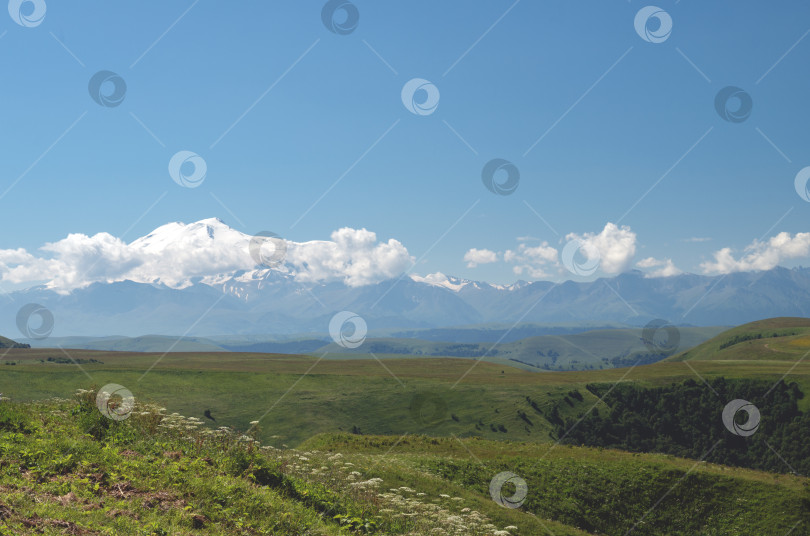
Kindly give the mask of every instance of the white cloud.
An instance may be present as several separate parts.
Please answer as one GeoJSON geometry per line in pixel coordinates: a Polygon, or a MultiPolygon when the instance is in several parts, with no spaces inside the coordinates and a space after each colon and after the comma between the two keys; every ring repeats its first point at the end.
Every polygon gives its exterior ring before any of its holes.
{"type": "Polygon", "coordinates": [[[583,244],[583,249],[594,248],[598,251],[601,260],[600,267],[603,272],[610,274],[620,273],[626,270],[634,257],[636,249],[636,234],[627,226],[617,226],[609,221],[599,234],[587,233],[580,236],[575,233],[571,233],[566,236],[566,240],[579,239],[583,244]]]}
{"type": "Polygon", "coordinates": [[[709,237],[689,237],[691,238],[682,239],[682,241],[687,242],[695,242],[693,243],[702,242],[706,242],[711,240],[711,238],[709,237]]]}
{"type": "Polygon", "coordinates": [[[305,282],[341,281],[353,287],[376,283],[399,275],[414,262],[406,249],[398,240],[390,239],[386,242],[377,242],[376,233],[363,229],[341,228],[331,234],[332,241],[313,241],[301,243],[289,243],[286,260],[295,267],[296,279],[305,282]]]}
{"type": "Polygon", "coordinates": [[[648,257],[636,263],[636,266],[640,268],[650,268],[660,266],[665,262],[662,260],[656,259],[653,257],[648,257]]]}
{"type": "Polygon", "coordinates": [[[540,245],[532,247],[528,246],[524,243],[519,244],[517,250],[507,250],[504,254],[504,261],[515,264],[512,271],[517,275],[521,275],[525,273],[533,278],[542,278],[551,276],[547,269],[558,267],[558,251],[546,242],[542,242],[540,245]]]}
{"type": "Polygon", "coordinates": [[[775,267],[782,261],[810,256],[810,233],[798,233],[794,236],[787,232],[782,232],[764,242],[756,240],[746,247],[740,259],[735,259],[731,248],[725,247],[713,253],[714,261],[701,263],[701,268],[705,274],[724,274],[733,272],[759,270],[768,270],[775,267]]]}
{"type": "Polygon", "coordinates": [[[467,267],[474,268],[481,264],[495,263],[498,259],[498,255],[496,252],[486,249],[480,249],[472,248],[465,253],[463,260],[467,263],[467,267]]]}
{"type": "MultiPolygon", "coordinates": [[[[128,244],[106,232],[94,235],[74,234],[40,248],[41,254],[32,254],[23,249],[0,250],[0,281],[21,284],[45,283],[49,287],[63,292],[93,283],[129,280],[140,282],[158,282],[177,288],[189,285],[192,278],[210,278],[221,274],[258,268],[249,253],[250,236],[230,228],[219,220],[210,219],[190,224],[174,223],[162,226],[151,233],[128,244]]],[[[331,233],[331,241],[287,242],[286,262],[273,269],[289,274],[300,282],[321,282],[340,281],[350,286],[358,286],[375,283],[398,276],[412,264],[413,259],[402,244],[394,239],[378,243],[376,234],[365,229],[342,228],[331,233]]]]}
{"type": "Polygon", "coordinates": [[[2,280],[15,284],[46,281],[51,288],[67,289],[85,285],[93,281],[115,280],[125,273],[137,267],[141,260],[137,258],[124,242],[106,233],[99,233],[91,237],[81,234],[71,234],[59,241],[45,244],[41,249],[48,256],[35,256],[21,249],[15,250],[0,250],[0,272],[2,280]]]}
{"type": "Polygon", "coordinates": [[[656,268],[645,273],[645,277],[651,278],[654,277],[669,277],[682,274],[684,272],[677,268],[671,259],[657,259],[653,257],[648,257],[636,263],[636,266],[640,268],[656,268]]]}

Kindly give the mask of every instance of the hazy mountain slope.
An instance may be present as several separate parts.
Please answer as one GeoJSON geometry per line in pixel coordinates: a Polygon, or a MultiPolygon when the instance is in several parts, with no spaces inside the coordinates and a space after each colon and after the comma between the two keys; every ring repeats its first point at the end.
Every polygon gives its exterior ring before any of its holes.
{"type": "Polygon", "coordinates": [[[63,348],[110,351],[145,352],[206,352],[229,351],[216,343],[203,338],[193,337],[177,337],[153,335],[147,335],[138,337],[60,337],[43,340],[30,340],[31,346],[37,348],[44,348],[58,346],[63,348]]]}
{"type": "MultiPolygon", "coordinates": [[[[332,343],[317,349],[312,354],[350,354],[354,355],[371,354],[398,354],[412,356],[435,356],[481,358],[488,361],[497,361],[509,360],[529,365],[536,370],[568,370],[597,369],[630,366],[636,363],[651,363],[665,358],[667,354],[659,349],[647,347],[642,340],[642,328],[594,330],[574,334],[537,336],[496,344],[491,342],[469,343],[442,342],[411,339],[377,338],[367,339],[363,345],[353,350],[348,350],[332,343]]],[[[726,329],[721,327],[679,327],[680,348],[692,347],[726,329]]]]}

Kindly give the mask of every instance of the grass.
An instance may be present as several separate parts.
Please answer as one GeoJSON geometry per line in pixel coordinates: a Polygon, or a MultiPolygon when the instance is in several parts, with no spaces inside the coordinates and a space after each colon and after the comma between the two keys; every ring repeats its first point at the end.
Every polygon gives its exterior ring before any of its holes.
{"type": "MultiPolygon", "coordinates": [[[[629,382],[650,386],[721,377],[796,381],[805,393],[810,392],[810,359],[802,359],[810,344],[799,319],[740,327],[674,358],[650,365],[590,371],[532,372],[505,364],[456,358],[322,359],[308,356],[204,352],[169,354],[46,349],[7,349],[0,360],[0,391],[15,402],[0,402],[0,534],[354,534],[427,534],[434,528],[464,527],[462,534],[492,534],[509,526],[508,534],[624,534],[633,527],[632,534],[801,534],[809,532],[810,490],[807,478],[719,466],[661,455],[555,445],[547,415],[558,406],[561,418],[577,418],[600,404],[584,385],[629,382]],[[121,384],[133,392],[138,406],[129,419],[117,423],[101,416],[87,392],[74,399],[75,389],[108,384],[121,384]],[[492,476],[510,470],[524,478],[531,493],[520,509],[502,508],[488,496],[492,476]],[[773,353],[766,359],[750,359],[748,346],[773,353]],[[781,336],[756,339],[757,333],[776,333],[781,336]]],[[[799,409],[810,410],[810,397],[803,398],[799,409]]]]}
{"type": "Polygon", "coordinates": [[[738,361],[742,360],[759,361],[795,361],[803,358],[810,349],[810,319],[797,317],[779,317],[753,322],[730,329],[689,350],[668,358],[673,361],[696,360],[715,360],[738,361]]]}
{"type": "MultiPolygon", "coordinates": [[[[161,536],[170,534],[253,535],[421,534],[533,534],[529,528],[538,524],[536,518],[517,512],[503,512],[486,497],[452,483],[400,465],[398,461],[350,451],[344,453],[279,449],[256,442],[250,433],[226,429],[205,429],[198,420],[172,415],[152,404],[137,404],[127,420],[110,420],[97,410],[94,391],[80,391],[75,401],[60,400],[25,404],[0,401],[0,534],[136,534],[161,536]],[[519,522],[527,531],[516,526],[504,532],[485,512],[495,512],[499,520],[519,522]]],[[[586,533],[549,520],[557,534],[574,536],[586,533]]]]}
{"type": "MultiPolygon", "coordinates": [[[[221,353],[203,354],[140,354],[70,350],[68,355],[75,361],[94,359],[102,363],[66,364],[48,363],[48,357],[66,358],[59,350],[10,350],[3,361],[14,366],[0,365],[0,391],[17,400],[37,400],[54,396],[69,398],[76,388],[114,383],[127,387],[139,399],[152,400],[176,412],[203,419],[207,409],[218,424],[243,428],[251,421],[261,418],[263,430],[260,440],[295,446],[315,434],[359,431],[365,434],[396,435],[407,433],[543,442],[550,441],[551,424],[527,404],[527,395],[543,410],[550,409],[574,389],[583,394],[585,400],[568,407],[561,416],[575,416],[593,405],[597,400],[583,388],[588,383],[614,383],[618,381],[634,381],[646,385],[659,385],[699,378],[732,377],[778,380],[790,370],[789,380],[798,382],[804,392],[810,392],[810,359],[799,363],[787,361],[714,361],[664,362],[632,368],[574,372],[529,372],[502,365],[465,359],[436,358],[368,360],[331,360],[300,356],[221,353]],[[430,415],[414,416],[415,396],[428,396],[433,401],[420,409],[430,415]],[[445,409],[434,417],[435,400],[445,409]],[[518,411],[527,412],[531,425],[519,416],[518,411]],[[147,375],[143,374],[159,360],[147,375]]],[[[805,397],[799,406],[806,411],[810,405],[810,397],[805,397]]]]}
{"type": "Polygon", "coordinates": [[[199,420],[171,414],[156,405],[138,402],[126,420],[110,420],[98,411],[94,392],[81,390],[74,399],[23,403],[0,400],[0,535],[35,534],[232,535],[449,534],[482,536],[624,534],[632,527],[634,534],[779,535],[810,527],[810,481],[803,477],[729,468],[666,456],[547,444],[406,435],[394,437],[322,434],[310,439],[297,450],[259,444],[253,437],[260,427],[243,430],[207,428],[199,420]],[[502,471],[511,471],[525,479],[529,492],[519,510],[501,507],[489,497],[492,477],[502,471]]]}

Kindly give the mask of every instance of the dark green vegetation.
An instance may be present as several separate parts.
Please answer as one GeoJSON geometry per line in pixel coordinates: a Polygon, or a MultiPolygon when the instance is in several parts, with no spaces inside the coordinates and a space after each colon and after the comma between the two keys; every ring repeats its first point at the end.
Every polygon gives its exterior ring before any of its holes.
{"type": "Polygon", "coordinates": [[[720,378],[709,382],[710,388],[698,381],[692,380],[664,387],[644,388],[631,384],[614,386],[605,384],[585,386],[588,390],[601,398],[607,407],[602,409],[596,408],[586,415],[576,418],[558,419],[554,435],[569,444],[605,447],[640,452],[661,452],[694,459],[705,459],[714,463],[760,469],[775,472],[794,472],[810,475],[810,412],[798,412],[798,403],[804,396],[795,382],[790,384],[751,380],[728,380],[720,378]],[[727,402],[741,398],[756,405],[762,415],[761,425],[752,437],[734,436],[717,423],[727,402]]]}
{"type": "MultiPolygon", "coordinates": [[[[149,522],[170,533],[251,534],[269,530],[265,525],[249,530],[226,522],[237,518],[258,524],[255,493],[275,493],[271,503],[305,525],[272,529],[281,534],[326,534],[360,528],[398,535],[388,522],[349,492],[345,481],[312,504],[296,494],[294,478],[313,486],[300,461],[282,457],[301,455],[313,461],[307,472],[323,467],[335,474],[329,456],[311,451],[339,453],[356,466],[364,479],[383,478],[381,493],[402,487],[443,502],[442,493],[485,516],[497,527],[517,526],[509,534],[544,534],[546,525],[555,534],[613,534],[624,534],[642,518],[631,534],[793,534],[808,534],[808,481],[773,465],[774,451],[803,475],[806,462],[806,423],[796,428],[790,419],[807,419],[810,388],[810,359],[801,359],[810,347],[810,333],[758,338],[757,334],[803,329],[797,319],[779,319],[737,328],[687,352],[651,365],[572,372],[531,372],[500,363],[442,358],[321,359],[309,356],[223,353],[147,354],[67,350],[71,360],[86,360],[78,366],[47,361],[66,355],[49,349],[10,349],[4,359],[18,365],[0,368],[0,392],[17,402],[72,397],[75,389],[117,383],[131,389],[137,401],[147,401],[199,420],[212,430],[224,425],[249,433],[263,444],[279,448],[296,447],[311,453],[265,450],[281,463],[281,472],[233,473],[230,450],[215,455],[195,436],[205,432],[151,431],[135,416],[85,437],[89,422],[68,403],[19,405],[4,427],[0,441],[41,457],[44,466],[70,454],[77,463],[63,473],[65,480],[81,480],[99,469],[120,476],[117,466],[139,462],[145,465],[123,479],[139,490],[140,481],[185,500],[181,510],[205,517],[204,528],[193,529],[193,519],[167,506],[165,513],[150,512],[121,533],[150,534],[149,522]],[[228,513],[219,517],[206,508],[205,493],[182,479],[199,468],[170,470],[175,451],[184,452],[178,464],[205,457],[215,462],[199,474],[220,486],[249,486],[221,505],[228,513]],[[719,417],[727,397],[747,397],[762,409],[762,427],[750,438],[729,434],[719,417]],[[502,508],[488,498],[488,483],[500,471],[512,471],[526,479],[530,491],[519,511],[502,508]],[[637,453],[554,444],[581,417],[585,417],[568,435],[599,425],[616,428],[605,445],[660,453],[637,453]],[[717,459],[696,462],[714,443],[720,441],[716,452],[737,452],[746,465],[766,467],[771,473],[713,464],[717,459]],[[755,353],[778,342],[788,349],[766,359],[747,359],[743,352],[721,360],[713,357],[750,344],[755,353]],[[772,407],[755,399],[774,385],[772,407]],[[324,516],[323,505],[342,504],[331,519],[324,516]],[[116,454],[111,449],[140,452],[142,459],[116,454]],[[674,452],[691,459],[676,458],[660,452],[674,452]],[[111,457],[96,457],[96,447],[111,457]]],[[[107,508],[138,512],[138,502],[119,507],[100,501],[64,506],[58,499],[74,489],[47,489],[57,473],[40,482],[32,468],[21,464],[22,450],[7,450],[11,464],[1,468],[0,501],[15,513],[7,518],[20,523],[34,515],[75,523],[102,534],[107,522],[96,510],[107,508]],[[82,518],[68,509],[87,509],[82,518]]],[[[40,523],[39,527],[58,535],[68,530],[40,523]]],[[[111,481],[99,487],[116,495],[111,481]]],[[[744,465],[737,460],[722,458],[727,464],[744,465]]]]}

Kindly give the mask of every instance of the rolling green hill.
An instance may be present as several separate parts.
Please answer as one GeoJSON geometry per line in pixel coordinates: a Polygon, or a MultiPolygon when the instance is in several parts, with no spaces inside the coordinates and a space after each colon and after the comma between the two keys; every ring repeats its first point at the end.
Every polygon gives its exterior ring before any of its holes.
{"type": "Polygon", "coordinates": [[[28,348],[29,345],[16,342],[16,341],[0,336],[0,349],[19,348],[28,348]]]}
{"type": "Polygon", "coordinates": [[[668,358],[672,361],[729,360],[770,361],[774,360],[793,361],[800,359],[810,351],[810,318],[790,317],[778,317],[749,323],[724,331],[711,339],[686,351],[668,358]]]}

